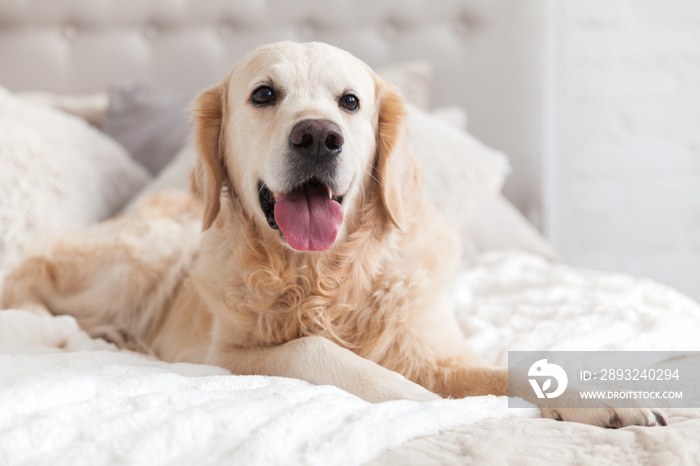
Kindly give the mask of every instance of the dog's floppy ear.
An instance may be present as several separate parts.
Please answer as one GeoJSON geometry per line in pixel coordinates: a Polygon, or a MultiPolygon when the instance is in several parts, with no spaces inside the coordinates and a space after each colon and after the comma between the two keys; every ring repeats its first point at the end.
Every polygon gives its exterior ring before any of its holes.
{"type": "Polygon", "coordinates": [[[404,228],[404,189],[411,189],[417,176],[417,168],[413,159],[410,155],[410,147],[407,130],[404,124],[406,109],[401,96],[392,86],[380,78],[376,77],[377,96],[379,104],[377,139],[377,152],[376,169],[382,204],[386,214],[390,221],[400,230],[404,228]]]}
{"type": "Polygon", "coordinates": [[[204,203],[203,231],[208,229],[214,221],[220,210],[220,195],[225,176],[224,162],[225,164],[222,130],[225,108],[225,86],[223,82],[204,91],[194,100],[193,111],[195,145],[198,153],[196,166],[191,175],[191,188],[194,195],[204,203]]]}

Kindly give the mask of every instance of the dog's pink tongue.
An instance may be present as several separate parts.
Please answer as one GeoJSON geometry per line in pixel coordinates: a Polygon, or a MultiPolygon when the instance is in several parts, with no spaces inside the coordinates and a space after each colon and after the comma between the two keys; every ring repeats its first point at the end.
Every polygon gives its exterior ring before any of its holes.
{"type": "Polygon", "coordinates": [[[334,242],[343,220],[343,207],[337,202],[329,198],[327,189],[320,185],[306,185],[291,192],[280,195],[274,207],[274,216],[289,245],[296,250],[309,251],[320,251],[327,250],[334,242]]]}

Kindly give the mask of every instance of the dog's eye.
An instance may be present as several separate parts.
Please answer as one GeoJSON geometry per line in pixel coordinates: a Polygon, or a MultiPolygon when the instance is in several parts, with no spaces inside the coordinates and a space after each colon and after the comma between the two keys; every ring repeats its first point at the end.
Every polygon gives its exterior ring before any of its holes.
{"type": "Polygon", "coordinates": [[[258,105],[264,105],[272,103],[275,99],[275,92],[271,87],[267,86],[262,86],[253,91],[251,98],[254,103],[258,105]]]}
{"type": "Polygon", "coordinates": [[[339,105],[343,108],[349,111],[353,112],[359,109],[359,99],[355,95],[349,94],[345,94],[340,98],[339,105]]]}

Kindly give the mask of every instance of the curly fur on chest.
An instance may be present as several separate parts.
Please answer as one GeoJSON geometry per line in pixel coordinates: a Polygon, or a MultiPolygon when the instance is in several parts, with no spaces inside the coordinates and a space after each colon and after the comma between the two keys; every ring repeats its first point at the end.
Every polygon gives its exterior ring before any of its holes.
{"type": "MultiPolygon", "coordinates": [[[[233,209],[230,215],[222,215],[203,242],[201,254],[208,266],[196,268],[195,281],[205,300],[210,296],[212,302],[222,302],[219,297],[223,295],[225,308],[216,310],[235,322],[237,326],[245,331],[250,339],[246,343],[264,346],[280,344],[303,336],[314,335],[323,336],[370,359],[379,360],[394,344],[398,328],[408,320],[414,298],[426,284],[422,273],[403,274],[401,264],[404,259],[395,233],[385,231],[387,222],[366,222],[355,224],[343,243],[324,253],[296,254],[283,246],[260,238],[256,227],[233,209]]],[[[368,215],[373,213],[372,205],[365,205],[368,215]]]]}

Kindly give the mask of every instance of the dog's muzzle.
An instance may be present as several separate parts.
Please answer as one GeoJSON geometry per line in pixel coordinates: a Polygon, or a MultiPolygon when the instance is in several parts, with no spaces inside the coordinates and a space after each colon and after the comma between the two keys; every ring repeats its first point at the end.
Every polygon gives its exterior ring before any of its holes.
{"type": "Polygon", "coordinates": [[[304,251],[323,251],[331,247],[334,243],[343,221],[342,195],[334,194],[335,180],[339,158],[344,142],[342,131],[336,124],[328,120],[307,119],[299,122],[293,127],[289,138],[288,169],[286,175],[288,188],[281,192],[272,192],[261,179],[258,184],[258,194],[261,208],[268,224],[271,228],[280,230],[284,238],[293,249],[304,251]]]}

